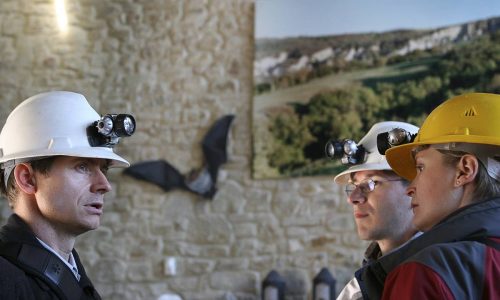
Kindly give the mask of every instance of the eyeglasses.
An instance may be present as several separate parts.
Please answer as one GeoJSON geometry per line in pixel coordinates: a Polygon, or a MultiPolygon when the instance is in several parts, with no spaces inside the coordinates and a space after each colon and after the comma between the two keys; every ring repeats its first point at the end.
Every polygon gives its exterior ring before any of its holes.
{"type": "Polygon", "coordinates": [[[374,180],[370,178],[362,181],[361,183],[357,184],[352,183],[348,183],[345,188],[345,192],[349,198],[355,190],[359,189],[360,192],[362,196],[366,197],[370,192],[374,191],[375,187],[380,183],[385,182],[397,181],[401,181],[404,179],[396,179],[378,180],[374,180]]]}

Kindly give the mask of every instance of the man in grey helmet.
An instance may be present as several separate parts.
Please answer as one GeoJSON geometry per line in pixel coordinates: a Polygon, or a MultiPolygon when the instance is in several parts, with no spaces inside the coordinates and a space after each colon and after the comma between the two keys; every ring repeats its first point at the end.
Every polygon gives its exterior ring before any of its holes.
{"type": "Polygon", "coordinates": [[[104,195],[112,189],[105,175],[109,167],[125,167],[129,165],[127,161],[113,152],[112,148],[122,136],[130,136],[135,129],[135,121],[131,115],[106,115],[102,118],[89,104],[83,95],[71,92],[55,91],[36,95],[25,100],[10,113],[0,133],[0,188],[6,196],[13,213],[0,231],[0,299],[101,299],[85,272],[74,246],[77,236],[98,227],[103,213],[104,195]]]}

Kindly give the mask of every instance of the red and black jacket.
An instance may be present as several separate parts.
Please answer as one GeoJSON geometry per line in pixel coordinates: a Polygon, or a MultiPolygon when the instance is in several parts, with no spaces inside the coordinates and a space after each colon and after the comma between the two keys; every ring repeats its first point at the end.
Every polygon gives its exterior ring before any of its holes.
{"type": "Polygon", "coordinates": [[[359,279],[365,298],[371,299],[500,299],[500,236],[500,198],[494,198],[467,206],[454,212],[430,230],[410,242],[399,250],[382,257],[364,268],[359,279]]]}

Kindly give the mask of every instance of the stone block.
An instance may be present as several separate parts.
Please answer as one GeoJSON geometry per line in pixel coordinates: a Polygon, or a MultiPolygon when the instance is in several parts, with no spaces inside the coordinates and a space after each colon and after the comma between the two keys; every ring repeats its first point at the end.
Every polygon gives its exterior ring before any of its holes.
{"type": "Polygon", "coordinates": [[[200,243],[207,243],[222,244],[227,243],[231,240],[232,231],[231,226],[229,222],[223,218],[219,216],[203,216],[196,218],[189,218],[186,238],[190,241],[200,243]]]}
{"type": "Polygon", "coordinates": [[[140,260],[142,261],[129,261],[127,264],[127,279],[128,279],[132,282],[145,282],[149,281],[153,279],[153,266],[149,263],[151,262],[144,260],[140,260]]]}
{"type": "Polygon", "coordinates": [[[97,274],[96,279],[98,282],[109,283],[125,280],[126,275],[127,265],[124,261],[118,259],[110,258],[105,258],[97,261],[94,267],[95,273],[97,274]]]}
{"type": "Polygon", "coordinates": [[[210,259],[200,259],[191,258],[189,259],[185,259],[184,268],[184,272],[185,270],[186,274],[193,275],[198,275],[211,273],[214,270],[216,262],[214,260],[210,259]]]}
{"type": "Polygon", "coordinates": [[[240,292],[255,293],[258,289],[259,282],[258,281],[258,275],[253,272],[240,272],[242,271],[234,272],[226,271],[224,272],[215,272],[211,274],[209,279],[210,287],[216,290],[236,290],[240,292]]]}
{"type": "Polygon", "coordinates": [[[184,292],[188,292],[197,291],[199,288],[200,281],[200,277],[198,276],[183,276],[181,277],[173,277],[166,280],[170,288],[171,286],[172,290],[174,290],[182,293],[184,292]]]}
{"type": "Polygon", "coordinates": [[[240,257],[237,257],[233,258],[224,258],[218,259],[215,270],[218,271],[234,271],[238,270],[243,271],[248,270],[249,264],[249,259],[240,257]]]}
{"type": "Polygon", "coordinates": [[[235,235],[237,239],[242,238],[255,237],[257,234],[257,224],[251,223],[244,223],[240,224],[236,224],[233,226],[235,235]]]}
{"type": "Polygon", "coordinates": [[[233,245],[233,252],[236,257],[243,257],[254,256],[257,252],[259,248],[260,242],[256,239],[239,239],[238,242],[233,245]]]}

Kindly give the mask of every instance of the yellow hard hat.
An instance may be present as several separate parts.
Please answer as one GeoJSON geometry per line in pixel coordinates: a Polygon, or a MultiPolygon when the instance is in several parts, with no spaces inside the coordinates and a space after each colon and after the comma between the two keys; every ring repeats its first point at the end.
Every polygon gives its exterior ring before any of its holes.
{"type": "Polygon", "coordinates": [[[386,157],[389,164],[397,174],[409,180],[413,180],[416,175],[415,162],[411,152],[416,146],[421,145],[439,144],[456,142],[461,143],[482,144],[500,146],[500,95],[483,93],[470,93],[452,98],[444,102],[433,110],[424,122],[415,139],[414,142],[391,148],[386,151],[386,157]]]}

